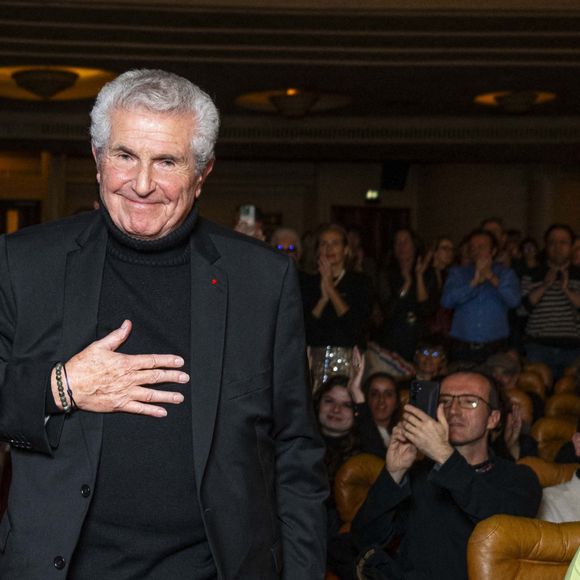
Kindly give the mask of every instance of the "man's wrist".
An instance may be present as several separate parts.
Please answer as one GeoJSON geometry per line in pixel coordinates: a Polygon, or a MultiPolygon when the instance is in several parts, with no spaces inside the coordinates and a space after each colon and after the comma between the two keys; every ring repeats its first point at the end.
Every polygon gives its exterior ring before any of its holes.
{"type": "Polygon", "coordinates": [[[454,448],[449,445],[443,447],[434,454],[433,459],[437,464],[442,465],[450,458],[454,451],[454,448]]]}
{"type": "Polygon", "coordinates": [[[390,470],[387,466],[386,469],[389,474],[393,480],[396,484],[400,484],[404,477],[407,471],[407,469],[397,470],[390,470]]]}

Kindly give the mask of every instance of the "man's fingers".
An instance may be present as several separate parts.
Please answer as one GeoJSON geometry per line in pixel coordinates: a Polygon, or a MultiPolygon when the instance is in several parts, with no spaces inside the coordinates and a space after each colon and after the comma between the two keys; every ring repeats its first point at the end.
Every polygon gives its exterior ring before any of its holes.
{"type": "MultiPolygon", "coordinates": [[[[160,369],[167,368],[181,368],[184,364],[184,359],[180,356],[169,354],[147,354],[145,355],[129,355],[131,367],[134,370],[160,369]]],[[[177,383],[182,381],[173,381],[177,383]]]]}
{"type": "Polygon", "coordinates": [[[109,350],[114,351],[118,349],[128,337],[130,333],[132,328],[132,324],[130,320],[125,320],[120,327],[114,330],[104,337],[96,342],[109,350]]]}
{"type": "MultiPolygon", "coordinates": [[[[167,404],[179,404],[184,401],[184,397],[181,393],[177,392],[157,390],[144,387],[133,387],[128,393],[129,401],[143,403],[149,406],[153,403],[154,404],[162,403],[167,404]]],[[[124,412],[126,404],[122,409],[124,412]]]]}
{"type": "Polygon", "coordinates": [[[163,417],[167,416],[167,411],[163,407],[159,407],[152,405],[145,404],[141,402],[137,401],[129,401],[119,411],[134,414],[136,414],[154,417],[163,417]]]}
{"type": "Polygon", "coordinates": [[[184,372],[175,370],[153,369],[143,370],[135,371],[131,374],[129,383],[136,386],[145,385],[153,385],[163,383],[177,383],[184,384],[190,381],[190,376],[184,372]]]}

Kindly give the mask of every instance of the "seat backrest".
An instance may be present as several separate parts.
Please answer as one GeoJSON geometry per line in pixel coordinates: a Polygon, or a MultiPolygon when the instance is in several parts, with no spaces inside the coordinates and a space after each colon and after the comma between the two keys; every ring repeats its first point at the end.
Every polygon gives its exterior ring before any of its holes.
{"type": "Polygon", "coordinates": [[[575,377],[570,375],[566,375],[559,379],[554,386],[554,394],[565,393],[565,392],[572,393],[576,392],[576,382],[575,377]]]}
{"type": "Polygon", "coordinates": [[[576,470],[580,468],[580,464],[575,463],[569,464],[563,464],[547,461],[539,457],[532,457],[528,456],[521,459],[516,463],[529,466],[537,475],[542,487],[547,487],[561,484],[570,481],[575,474],[576,470]]]}
{"type": "Polygon", "coordinates": [[[532,363],[527,363],[524,367],[524,371],[533,371],[539,374],[542,378],[544,384],[547,390],[551,389],[553,381],[553,376],[551,368],[545,363],[541,362],[534,362],[532,363]]]}
{"type": "Polygon", "coordinates": [[[572,436],[576,431],[576,421],[560,417],[556,418],[548,418],[544,417],[535,422],[532,427],[531,434],[538,443],[538,452],[540,457],[548,461],[553,461],[555,457],[562,445],[570,440],[572,436]]]}
{"type": "Polygon", "coordinates": [[[546,400],[544,413],[546,417],[562,417],[562,416],[577,420],[580,416],[580,396],[573,393],[561,393],[553,395],[546,400]]]}
{"type": "Polygon", "coordinates": [[[334,488],[336,505],[341,519],[345,524],[350,524],[354,518],[358,510],[365,500],[369,490],[376,480],[385,465],[385,461],[372,454],[360,454],[350,458],[341,466],[336,475],[334,488]]]}
{"type": "Polygon", "coordinates": [[[540,374],[534,371],[523,371],[518,378],[517,387],[523,391],[536,393],[543,401],[546,396],[546,386],[540,374]]]}
{"type": "Polygon", "coordinates": [[[570,563],[580,543],[580,522],[556,524],[535,519],[504,515],[496,515],[478,523],[469,539],[467,554],[469,580],[496,580],[500,579],[519,580],[542,580],[563,578],[570,563]]]}

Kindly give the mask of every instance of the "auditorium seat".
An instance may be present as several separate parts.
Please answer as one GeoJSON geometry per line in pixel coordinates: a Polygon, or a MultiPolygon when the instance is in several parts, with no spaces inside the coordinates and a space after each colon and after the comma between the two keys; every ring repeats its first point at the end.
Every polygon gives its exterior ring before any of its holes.
{"type": "Polygon", "coordinates": [[[467,554],[469,580],[548,580],[563,579],[580,543],[580,522],[557,524],[530,518],[505,515],[495,515],[478,523],[469,539],[467,554]]]}
{"type": "Polygon", "coordinates": [[[531,370],[521,372],[517,382],[517,387],[526,392],[532,392],[538,395],[543,401],[546,397],[546,386],[541,376],[538,372],[531,370]]]}
{"type": "Polygon", "coordinates": [[[535,422],[532,427],[531,434],[538,443],[538,452],[540,457],[548,461],[553,461],[555,457],[562,445],[570,440],[572,436],[576,431],[576,422],[570,419],[554,418],[546,418],[544,417],[535,422]]]}

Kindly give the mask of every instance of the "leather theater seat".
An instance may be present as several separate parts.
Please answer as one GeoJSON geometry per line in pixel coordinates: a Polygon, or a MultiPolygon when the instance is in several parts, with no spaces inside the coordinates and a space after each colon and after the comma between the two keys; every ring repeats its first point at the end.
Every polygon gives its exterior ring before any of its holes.
{"type": "Polygon", "coordinates": [[[347,531],[358,510],[367,497],[370,488],[376,480],[385,465],[385,461],[372,454],[360,454],[350,458],[342,465],[336,475],[334,488],[336,505],[343,524],[343,531],[347,531]]]}
{"type": "Polygon", "coordinates": [[[532,427],[531,434],[538,443],[538,452],[540,457],[548,461],[553,461],[555,457],[562,445],[570,440],[572,436],[576,431],[576,423],[574,420],[558,418],[548,418],[544,417],[535,422],[532,427]]]}
{"type": "Polygon", "coordinates": [[[517,385],[518,388],[526,392],[531,392],[536,393],[544,401],[546,397],[547,388],[540,374],[535,371],[523,371],[518,378],[517,385]]]}
{"type": "Polygon", "coordinates": [[[535,372],[541,376],[545,386],[548,391],[552,388],[553,380],[553,376],[551,368],[545,363],[541,362],[535,362],[533,363],[527,363],[524,367],[524,371],[531,371],[535,372]]]}
{"type": "Polygon", "coordinates": [[[563,464],[547,461],[539,457],[524,457],[516,463],[529,466],[537,475],[542,487],[547,487],[561,484],[570,481],[579,467],[580,469],[580,464],[575,463],[563,464]]]}
{"type": "Polygon", "coordinates": [[[504,515],[496,515],[478,523],[469,539],[467,554],[469,580],[550,580],[563,579],[580,543],[580,522],[556,524],[535,519],[504,515]]]}
{"type": "Polygon", "coordinates": [[[573,421],[577,421],[580,417],[580,396],[573,393],[560,393],[553,395],[546,400],[545,407],[545,417],[561,417],[570,419],[573,421]]]}
{"type": "Polygon", "coordinates": [[[565,393],[563,392],[574,393],[576,390],[576,381],[574,376],[570,375],[566,375],[559,379],[554,386],[554,394],[565,393]]]}

